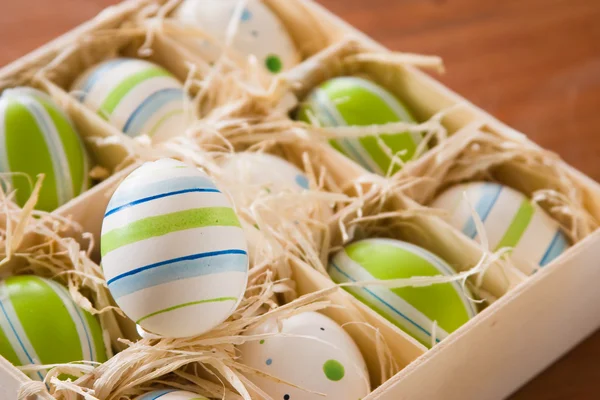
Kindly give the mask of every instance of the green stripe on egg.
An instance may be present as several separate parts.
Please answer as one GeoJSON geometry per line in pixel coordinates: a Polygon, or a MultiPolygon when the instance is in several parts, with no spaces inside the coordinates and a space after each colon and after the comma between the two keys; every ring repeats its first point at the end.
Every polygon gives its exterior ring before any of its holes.
{"type": "MultiPolygon", "coordinates": [[[[396,122],[415,122],[409,111],[393,94],[376,84],[365,79],[354,77],[340,77],[328,81],[313,91],[299,111],[298,120],[310,121],[309,113],[313,115],[322,126],[360,126],[379,125],[396,122]]],[[[392,160],[381,147],[376,137],[371,135],[358,138],[343,138],[330,140],[331,145],[337,150],[358,163],[369,171],[384,175],[388,172],[392,160]]],[[[405,132],[394,134],[383,134],[378,136],[393,154],[398,154],[399,158],[406,162],[414,157],[417,147],[422,139],[422,134],[405,132]]],[[[399,170],[401,166],[396,165],[391,169],[393,173],[399,170]]]]}
{"type": "MultiPolygon", "coordinates": [[[[102,362],[107,360],[100,325],[93,316],[76,305],[65,288],[54,281],[34,276],[17,276],[8,278],[0,283],[0,354],[15,365],[69,363],[83,360],[102,362]]],[[[33,374],[33,378],[43,378],[43,374],[33,374]]]]}
{"type": "Polygon", "coordinates": [[[31,193],[32,185],[38,174],[44,174],[45,178],[36,207],[41,210],[52,211],[81,193],[88,188],[88,162],[84,147],[74,127],[66,114],[55,105],[50,98],[43,93],[30,88],[5,89],[0,100],[0,156],[4,159],[0,164],[0,173],[22,173],[28,176],[12,175],[9,180],[16,191],[16,200],[19,205],[24,205],[31,193]]]}
{"type": "MultiPolygon", "coordinates": [[[[349,286],[344,288],[375,311],[426,345],[432,345],[433,321],[437,322],[436,340],[438,341],[457,329],[476,314],[475,308],[469,299],[469,293],[459,283],[453,282],[420,287],[387,288],[383,286],[371,285],[364,287],[349,286]]],[[[402,241],[387,239],[367,239],[350,244],[332,258],[328,271],[335,283],[358,281],[406,279],[417,276],[447,276],[455,274],[452,268],[437,256],[421,248],[402,241]]]]}

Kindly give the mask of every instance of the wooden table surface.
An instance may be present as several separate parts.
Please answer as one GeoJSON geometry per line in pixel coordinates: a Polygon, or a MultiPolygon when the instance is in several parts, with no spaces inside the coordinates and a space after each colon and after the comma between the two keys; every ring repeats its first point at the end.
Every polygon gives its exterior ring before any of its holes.
{"type": "MultiPolygon", "coordinates": [[[[318,0],[328,8],[391,49],[443,56],[448,72],[439,79],[454,90],[515,128],[525,133],[542,146],[558,153],[568,162],[600,182],[600,22],[600,0],[507,0],[501,1],[455,0],[318,0]]],[[[0,0],[0,65],[6,64],[91,17],[117,0],[0,0]]],[[[600,332],[597,332],[514,395],[512,399],[600,399],[600,332]]]]}

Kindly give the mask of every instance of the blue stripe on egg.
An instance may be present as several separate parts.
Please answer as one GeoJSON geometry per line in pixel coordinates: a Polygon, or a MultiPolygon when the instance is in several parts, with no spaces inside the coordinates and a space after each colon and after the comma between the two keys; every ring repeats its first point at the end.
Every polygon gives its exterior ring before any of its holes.
{"type": "Polygon", "coordinates": [[[181,279],[193,278],[204,275],[220,274],[226,272],[247,272],[247,252],[240,249],[225,250],[195,254],[188,256],[163,261],[129,271],[110,279],[108,283],[112,295],[117,298],[130,294],[148,287],[159,285],[181,279]]]}
{"type": "Polygon", "coordinates": [[[105,217],[115,213],[125,208],[157,199],[167,197],[194,192],[207,192],[220,193],[213,182],[208,177],[197,175],[199,176],[187,176],[172,178],[140,185],[122,186],[122,189],[114,194],[109,203],[105,217]]]}
{"type": "Polygon", "coordinates": [[[182,100],[185,96],[185,93],[180,88],[166,88],[155,92],[147,98],[135,109],[126,122],[123,129],[124,133],[137,135],[139,133],[144,131],[144,128],[148,121],[152,118],[166,106],[170,103],[181,104],[182,100]]]}
{"type": "Polygon", "coordinates": [[[107,62],[103,64],[98,68],[87,78],[85,82],[82,86],[81,91],[77,96],[80,102],[84,102],[87,95],[91,90],[97,82],[98,80],[102,78],[104,74],[126,61],[126,59],[119,58],[107,62]]]}
{"type": "MultiPolygon", "coordinates": [[[[502,186],[494,184],[485,184],[482,189],[482,193],[478,202],[475,206],[475,210],[482,222],[485,222],[494,205],[498,199],[502,190],[502,186]]],[[[464,233],[471,238],[476,238],[477,232],[475,221],[471,215],[462,229],[464,233]]]]}
{"type": "Polygon", "coordinates": [[[540,266],[544,266],[552,261],[566,250],[569,246],[568,242],[564,234],[559,230],[558,230],[553,238],[551,243],[545,253],[540,263],[540,266]]]}

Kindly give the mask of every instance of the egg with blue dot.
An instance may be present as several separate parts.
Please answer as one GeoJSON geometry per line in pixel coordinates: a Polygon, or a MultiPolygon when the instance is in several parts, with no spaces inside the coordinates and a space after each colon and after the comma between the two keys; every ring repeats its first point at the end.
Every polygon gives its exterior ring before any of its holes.
{"type": "Polygon", "coordinates": [[[252,186],[255,190],[248,188],[243,188],[254,192],[251,197],[255,197],[264,194],[280,193],[285,191],[298,193],[309,188],[309,181],[306,174],[293,164],[283,159],[273,155],[265,153],[241,152],[225,157],[220,160],[221,174],[225,181],[234,182],[242,180],[249,186],[252,186]]]}
{"type": "MultiPolygon", "coordinates": [[[[275,74],[297,65],[300,61],[299,53],[293,41],[285,27],[275,14],[261,0],[249,0],[242,11],[236,33],[232,43],[232,48],[245,56],[254,55],[258,61],[267,72],[275,74]]],[[[201,29],[217,41],[225,44],[229,24],[234,16],[240,0],[185,0],[173,13],[173,19],[185,25],[201,29]]],[[[210,61],[214,61],[219,55],[219,51],[210,47],[205,40],[194,40],[194,47],[199,47],[209,54],[210,61]]]]}
{"type": "Polygon", "coordinates": [[[362,398],[370,392],[369,377],[365,362],[357,346],[349,335],[335,321],[324,315],[317,312],[305,312],[281,321],[281,328],[279,332],[277,321],[272,319],[247,332],[245,335],[274,334],[263,339],[248,341],[238,347],[241,358],[241,363],[279,379],[296,385],[298,388],[261,376],[248,374],[248,378],[262,390],[274,399],[292,400],[342,399],[362,398]]]}

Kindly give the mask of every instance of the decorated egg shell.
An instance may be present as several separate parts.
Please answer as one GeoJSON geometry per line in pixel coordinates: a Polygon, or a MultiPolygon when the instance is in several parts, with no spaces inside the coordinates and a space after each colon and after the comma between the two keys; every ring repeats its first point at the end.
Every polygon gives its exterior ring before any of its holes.
{"type": "Polygon", "coordinates": [[[22,207],[31,195],[32,185],[39,173],[45,175],[36,208],[45,211],[52,211],[77,196],[88,188],[88,158],[79,135],[67,115],[44,93],[35,89],[24,87],[3,90],[0,100],[0,173],[5,173],[3,180],[8,181],[11,187],[16,190],[16,202],[22,207]],[[25,175],[8,175],[8,173],[21,173],[25,175]]]}
{"type": "MultiPolygon", "coordinates": [[[[379,285],[371,285],[363,287],[353,286],[343,287],[349,292],[369,307],[425,345],[431,347],[433,334],[437,343],[476,315],[476,309],[470,300],[471,296],[459,281],[420,287],[389,288],[379,285]],[[434,320],[437,324],[434,330],[434,320]]],[[[357,282],[379,280],[404,279],[419,276],[451,276],[456,273],[447,263],[435,255],[424,249],[406,242],[392,239],[367,239],[352,243],[333,256],[328,267],[328,273],[335,283],[357,282]]]]}
{"type": "Polygon", "coordinates": [[[209,400],[205,397],[191,392],[181,390],[173,389],[166,389],[164,390],[159,390],[151,392],[136,398],[135,400],[194,400],[209,400]]]}
{"type": "MultiPolygon", "coordinates": [[[[227,181],[231,182],[242,181],[255,188],[257,193],[252,194],[256,195],[284,192],[285,191],[298,193],[309,188],[309,182],[307,177],[301,170],[291,163],[281,158],[269,154],[263,153],[241,152],[225,158],[220,162],[221,172],[221,176],[227,181]]],[[[237,196],[237,191],[233,190],[234,197],[241,197],[242,193],[237,196]]]]}
{"type": "MultiPolygon", "coordinates": [[[[312,91],[301,106],[296,119],[307,122],[313,122],[313,118],[323,127],[380,125],[395,122],[415,122],[409,111],[391,92],[371,81],[357,77],[339,77],[327,81],[312,91]]],[[[387,175],[392,161],[391,157],[382,149],[374,135],[358,137],[342,137],[330,140],[330,144],[337,150],[360,165],[368,171],[382,175],[387,175]]],[[[383,134],[378,136],[393,154],[397,154],[404,161],[410,160],[414,157],[417,147],[423,138],[421,133],[413,132],[405,132],[393,134],[383,134]]],[[[395,164],[390,172],[395,173],[401,168],[395,164]]]]}
{"type": "MultiPolygon", "coordinates": [[[[274,13],[260,0],[249,0],[242,11],[236,33],[231,46],[244,56],[254,55],[259,63],[267,71],[271,73],[277,73],[288,69],[300,63],[300,57],[293,41],[282,23],[274,13]]],[[[234,15],[239,2],[238,0],[185,0],[174,12],[174,19],[188,26],[198,27],[222,44],[226,43],[228,27],[234,15]]],[[[194,45],[199,46],[215,61],[219,55],[219,50],[211,45],[208,40],[197,40],[194,45]]]]}
{"type": "Polygon", "coordinates": [[[277,335],[278,331],[277,321],[271,320],[248,332],[247,335],[276,334],[260,340],[249,341],[238,347],[241,357],[240,362],[248,366],[305,389],[325,395],[314,394],[258,375],[248,375],[249,379],[275,400],[359,399],[367,395],[370,391],[369,377],[365,362],[357,346],[349,335],[336,322],[322,314],[315,312],[306,312],[291,317],[282,321],[281,335],[277,335]]]}
{"type": "Polygon", "coordinates": [[[470,238],[477,239],[478,235],[473,217],[472,206],[483,223],[491,251],[495,251],[501,248],[512,247],[512,257],[536,265],[545,266],[566,250],[569,246],[569,242],[558,223],[554,220],[541,208],[521,193],[511,188],[500,184],[488,182],[472,182],[451,187],[440,195],[431,203],[431,207],[443,209],[450,212],[450,223],[470,238]],[[465,192],[468,200],[467,202],[464,197],[465,192]]]}
{"type": "MultiPolygon", "coordinates": [[[[73,301],[65,287],[51,280],[33,276],[13,276],[0,282],[0,355],[16,366],[21,366],[33,364],[41,365],[65,363],[79,361],[89,361],[104,362],[107,358],[100,325],[94,316],[82,309],[73,301]]],[[[29,373],[32,379],[43,380],[46,371],[29,373]]]]}
{"type": "Polygon", "coordinates": [[[146,163],[131,173],[119,186],[109,202],[102,225],[101,245],[102,265],[109,289],[116,302],[126,315],[148,332],[167,337],[186,337],[205,333],[227,319],[233,313],[243,296],[247,283],[248,261],[246,242],[239,220],[227,198],[207,175],[198,169],[171,159],[163,159],[146,163]]]}
{"type": "Polygon", "coordinates": [[[169,72],[160,66],[148,61],[132,58],[116,58],[101,63],[90,68],[79,77],[72,86],[71,90],[81,102],[124,133],[132,137],[143,134],[147,135],[158,141],[182,134],[188,126],[188,117],[185,111],[185,103],[188,98],[180,81],[169,72]]]}

